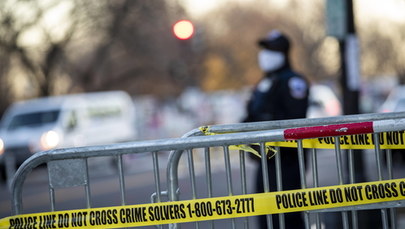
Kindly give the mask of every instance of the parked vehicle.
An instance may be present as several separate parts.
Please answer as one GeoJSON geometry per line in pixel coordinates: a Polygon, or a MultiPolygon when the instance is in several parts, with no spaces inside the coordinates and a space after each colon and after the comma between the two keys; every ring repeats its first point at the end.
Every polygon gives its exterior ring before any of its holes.
{"type": "Polygon", "coordinates": [[[319,118],[324,117],[337,116],[342,114],[342,110],[340,101],[330,87],[323,85],[319,84],[315,84],[310,87],[309,101],[309,105],[307,113],[307,118],[319,118]]]}
{"type": "MultiPolygon", "coordinates": [[[[379,110],[379,112],[383,113],[386,112],[401,112],[405,111],[405,85],[401,85],[394,88],[387,97],[387,98],[384,102],[379,110]]],[[[405,150],[401,149],[394,149],[393,151],[392,149],[392,154],[394,161],[405,163],[405,150]]]]}
{"type": "Polygon", "coordinates": [[[1,122],[0,135],[0,167],[4,178],[5,170],[6,157],[12,157],[16,165],[20,165],[25,160],[33,154],[37,152],[56,148],[73,147],[103,144],[107,144],[128,141],[136,139],[135,118],[135,109],[132,101],[129,95],[121,91],[114,91],[110,92],[101,92],[71,95],[51,97],[47,97],[14,103],[6,111],[1,122]]]}
{"type": "Polygon", "coordinates": [[[398,112],[405,111],[405,86],[401,85],[394,88],[390,93],[387,98],[384,102],[379,110],[379,112],[398,112]]]}

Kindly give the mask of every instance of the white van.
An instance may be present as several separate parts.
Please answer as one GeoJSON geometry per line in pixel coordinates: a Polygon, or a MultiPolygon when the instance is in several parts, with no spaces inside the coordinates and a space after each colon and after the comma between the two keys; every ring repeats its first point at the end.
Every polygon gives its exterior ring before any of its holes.
{"type": "Polygon", "coordinates": [[[19,165],[30,156],[37,152],[57,148],[73,147],[113,143],[136,140],[135,113],[133,102],[127,93],[120,91],[112,91],[110,92],[100,92],[62,96],[48,97],[24,101],[13,104],[6,111],[0,124],[0,167],[4,173],[5,155],[12,155],[17,165],[19,165]]]}

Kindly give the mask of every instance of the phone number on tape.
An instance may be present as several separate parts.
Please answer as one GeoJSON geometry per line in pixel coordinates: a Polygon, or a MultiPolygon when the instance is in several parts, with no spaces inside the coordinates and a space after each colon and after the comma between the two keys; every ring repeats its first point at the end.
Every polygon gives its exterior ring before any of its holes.
{"type": "Polygon", "coordinates": [[[219,215],[228,215],[237,214],[250,213],[255,211],[254,206],[254,198],[239,198],[232,201],[230,200],[224,200],[208,201],[191,203],[186,206],[188,213],[190,217],[200,217],[213,216],[214,214],[219,215]]]}

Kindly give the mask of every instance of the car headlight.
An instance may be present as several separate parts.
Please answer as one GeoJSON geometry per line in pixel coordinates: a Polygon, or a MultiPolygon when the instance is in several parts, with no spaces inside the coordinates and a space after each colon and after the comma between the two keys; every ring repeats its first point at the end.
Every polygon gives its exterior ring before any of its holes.
{"type": "Polygon", "coordinates": [[[0,154],[1,156],[4,152],[4,143],[2,139],[0,137],[0,154]]]}
{"type": "Polygon", "coordinates": [[[46,132],[42,135],[40,140],[41,146],[43,150],[48,150],[56,147],[60,142],[60,138],[57,132],[51,130],[46,132]]]}

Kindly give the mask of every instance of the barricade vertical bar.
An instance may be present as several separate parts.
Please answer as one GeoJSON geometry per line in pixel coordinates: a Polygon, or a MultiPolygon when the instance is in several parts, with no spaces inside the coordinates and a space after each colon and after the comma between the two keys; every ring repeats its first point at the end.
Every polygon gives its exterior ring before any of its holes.
{"type": "MultiPolygon", "coordinates": [[[[169,162],[166,169],[168,186],[168,197],[169,201],[176,201],[180,198],[179,197],[177,190],[179,189],[178,178],[178,168],[180,159],[184,150],[173,150],[170,154],[168,160],[169,162]]],[[[169,228],[172,229],[180,229],[180,225],[178,224],[169,224],[169,228]]]]}
{"type": "Polygon", "coordinates": [[[304,154],[303,149],[302,140],[298,140],[297,142],[298,146],[298,151],[299,165],[300,175],[301,183],[301,187],[302,189],[306,189],[307,184],[306,180],[305,171],[305,167],[304,154]]]}
{"type": "Polygon", "coordinates": [[[125,185],[123,169],[122,155],[118,155],[117,158],[117,164],[119,179],[120,186],[121,200],[121,204],[123,207],[126,203],[125,189],[125,185]]]}
{"type": "MultiPolygon", "coordinates": [[[[350,149],[348,150],[349,166],[349,176],[350,182],[351,184],[355,183],[355,177],[354,170],[355,172],[354,163],[354,157],[353,153],[354,153],[352,149],[350,149]]],[[[353,211],[355,210],[351,211],[352,225],[353,229],[357,229],[358,227],[358,222],[357,211],[353,211]]]]}
{"type": "MultiPolygon", "coordinates": [[[[381,163],[381,152],[379,140],[379,133],[374,133],[373,136],[375,144],[375,154],[377,169],[378,175],[378,179],[379,181],[383,180],[382,170],[381,163]]],[[[387,210],[385,209],[381,209],[382,222],[383,226],[384,229],[388,229],[388,221],[387,210]]]]}
{"type": "Polygon", "coordinates": [[[341,153],[340,142],[339,142],[337,137],[335,137],[335,153],[337,165],[337,172],[339,185],[340,185],[344,184],[343,171],[343,161],[341,153]]]}
{"type": "MultiPolygon", "coordinates": [[[[277,187],[277,191],[281,191],[283,190],[282,183],[282,177],[281,162],[280,147],[276,147],[275,150],[276,150],[275,157],[276,176],[277,187]]],[[[279,219],[280,229],[284,229],[285,227],[285,218],[283,213],[279,214],[279,219]]]]}
{"type": "MultiPolygon", "coordinates": [[[[208,196],[210,199],[213,195],[212,192],[212,175],[211,170],[210,149],[211,148],[207,147],[204,149],[205,159],[205,164],[206,176],[207,190],[208,196]]],[[[214,228],[214,224],[213,221],[210,221],[209,224],[209,228],[214,228]]]]}
{"type": "Polygon", "coordinates": [[[311,151],[312,160],[312,164],[313,176],[314,187],[319,187],[319,178],[318,167],[317,156],[317,152],[315,148],[314,147],[311,151]]]}
{"type": "MultiPolygon", "coordinates": [[[[263,184],[264,192],[270,192],[269,181],[269,177],[267,165],[267,161],[266,148],[265,143],[260,143],[260,149],[261,161],[263,180],[263,184]]],[[[266,215],[267,219],[267,226],[271,229],[273,229],[272,215],[266,215]]]]}
{"type": "Polygon", "coordinates": [[[50,201],[51,207],[51,211],[55,211],[55,193],[53,188],[51,186],[49,189],[50,201]]]}
{"type": "Polygon", "coordinates": [[[247,186],[246,171],[246,167],[245,152],[242,150],[239,151],[240,168],[241,184],[242,194],[247,194],[247,186]]]}
{"type": "MultiPolygon", "coordinates": [[[[386,158],[388,174],[388,179],[393,179],[393,172],[392,155],[392,151],[391,149],[387,149],[386,152],[386,158]]],[[[397,227],[396,223],[397,219],[396,209],[392,208],[390,210],[390,215],[391,227],[392,229],[396,229],[397,227]]]]}
{"type": "MultiPolygon", "coordinates": [[[[224,154],[226,173],[227,187],[228,191],[228,195],[231,196],[233,195],[233,189],[232,180],[231,167],[229,150],[228,146],[224,146],[224,154]]],[[[236,228],[235,219],[233,218],[231,219],[232,223],[232,228],[236,228]]]]}
{"type": "Polygon", "coordinates": [[[230,159],[229,150],[228,146],[224,146],[224,157],[225,161],[226,175],[227,185],[228,195],[231,196],[233,195],[232,175],[231,174],[231,166],[230,159]]]}
{"type": "MultiPolygon", "coordinates": [[[[241,183],[242,194],[247,194],[247,185],[246,172],[246,168],[245,153],[243,150],[239,150],[240,169],[241,183]]],[[[243,220],[244,224],[244,228],[247,229],[249,228],[249,218],[247,217],[246,216],[243,220]]]]}
{"type": "Polygon", "coordinates": [[[260,149],[261,161],[263,177],[264,191],[265,192],[270,192],[269,177],[267,166],[267,157],[264,143],[260,143],[260,149]]]}
{"type": "MultiPolygon", "coordinates": [[[[48,182],[49,192],[50,201],[51,207],[51,211],[55,211],[55,191],[53,187],[51,186],[50,182],[48,182]]],[[[51,181],[51,177],[49,176],[51,175],[48,171],[48,180],[51,181]]]]}
{"type": "Polygon", "coordinates": [[[375,133],[377,134],[373,134],[375,145],[375,154],[377,170],[378,175],[378,179],[379,181],[383,180],[382,170],[381,159],[380,148],[380,144],[378,138],[379,140],[379,133],[375,133]]]}
{"type": "Polygon", "coordinates": [[[386,149],[386,157],[387,167],[388,175],[388,179],[393,179],[393,172],[392,155],[392,150],[390,149],[386,149]]]}
{"type": "MultiPolygon", "coordinates": [[[[307,188],[306,175],[305,161],[304,156],[304,152],[302,140],[298,140],[297,143],[298,150],[299,166],[300,173],[301,187],[302,189],[306,189],[307,188]]],[[[309,214],[308,212],[304,212],[304,219],[305,227],[308,229],[310,229],[309,214]]]]}
{"type": "MultiPolygon", "coordinates": [[[[313,177],[314,187],[319,187],[319,178],[318,169],[317,156],[317,152],[315,148],[314,147],[311,151],[312,167],[313,177]]],[[[321,229],[321,225],[319,213],[314,213],[316,226],[317,229],[321,229]]]]}
{"type": "Polygon", "coordinates": [[[210,199],[213,195],[212,192],[212,175],[211,171],[210,148],[208,147],[206,148],[205,149],[205,162],[206,176],[207,188],[208,196],[210,199]]]}
{"type": "MultiPolygon", "coordinates": [[[[188,158],[189,172],[191,183],[192,194],[192,198],[195,199],[197,198],[196,183],[195,171],[193,155],[193,150],[191,149],[189,149],[187,150],[188,158]]],[[[198,229],[199,227],[199,222],[195,222],[195,228],[198,229]]]]}
{"type": "MultiPolygon", "coordinates": [[[[343,170],[342,153],[340,146],[340,142],[339,137],[334,137],[335,141],[335,150],[337,165],[338,176],[339,184],[340,185],[344,184],[343,174],[343,170]]],[[[348,215],[346,211],[343,211],[342,213],[343,227],[348,229],[349,227],[348,219],[348,215]]]]}
{"type": "Polygon", "coordinates": [[[192,149],[189,149],[188,151],[187,149],[188,157],[189,173],[191,181],[192,194],[192,198],[195,199],[197,198],[196,187],[196,181],[194,165],[193,153],[192,149]]]}
{"type": "Polygon", "coordinates": [[[282,177],[281,162],[280,147],[276,147],[275,150],[276,150],[275,159],[276,170],[277,186],[277,191],[281,191],[283,190],[282,183],[282,177]]]}
{"type": "Polygon", "coordinates": [[[179,199],[177,191],[179,187],[178,180],[178,169],[179,163],[183,150],[174,150],[174,151],[170,153],[168,166],[167,167],[167,178],[169,185],[168,190],[169,200],[172,201],[176,201],[179,199]]]}
{"type": "Polygon", "coordinates": [[[155,181],[155,188],[157,200],[158,203],[161,202],[161,191],[160,182],[159,165],[157,152],[152,152],[153,162],[154,179],[155,181]]]}
{"type": "Polygon", "coordinates": [[[88,164],[88,160],[86,157],[85,164],[85,169],[86,173],[85,176],[86,181],[85,188],[86,198],[86,202],[87,208],[91,208],[91,195],[90,188],[89,173],[88,164]]]}
{"type": "Polygon", "coordinates": [[[348,159],[349,167],[349,181],[351,184],[355,183],[355,177],[354,170],[355,172],[354,161],[354,154],[353,156],[354,151],[351,149],[349,149],[348,152],[348,157],[349,161],[348,159]]]}
{"type": "MultiPolygon", "coordinates": [[[[160,180],[159,167],[158,156],[156,151],[154,151],[153,153],[152,151],[153,165],[154,177],[155,185],[155,189],[157,201],[159,204],[161,201],[161,193],[160,180]]],[[[158,225],[155,227],[159,228],[163,228],[163,226],[162,225],[158,225]]]]}

